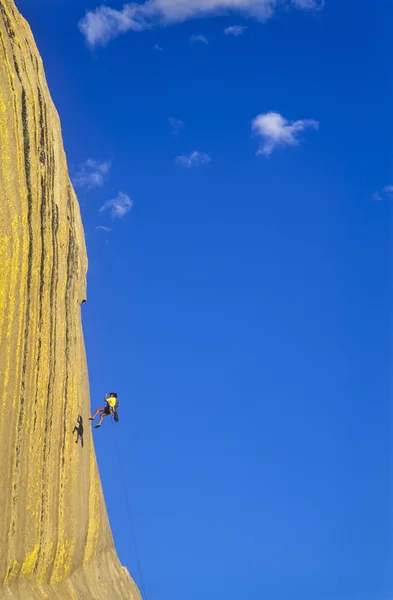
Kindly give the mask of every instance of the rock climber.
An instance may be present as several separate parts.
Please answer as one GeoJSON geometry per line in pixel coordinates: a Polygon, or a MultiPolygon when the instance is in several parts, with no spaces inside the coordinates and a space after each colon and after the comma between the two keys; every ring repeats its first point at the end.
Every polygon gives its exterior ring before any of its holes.
{"type": "Polygon", "coordinates": [[[98,423],[94,428],[100,428],[103,420],[106,416],[113,415],[116,422],[119,420],[118,413],[117,409],[119,404],[118,399],[118,395],[114,392],[110,392],[109,396],[106,394],[104,399],[106,403],[106,406],[102,408],[98,408],[93,416],[89,417],[89,420],[94,421],[98,414],[101,414],[100,419],[98,423]]]}

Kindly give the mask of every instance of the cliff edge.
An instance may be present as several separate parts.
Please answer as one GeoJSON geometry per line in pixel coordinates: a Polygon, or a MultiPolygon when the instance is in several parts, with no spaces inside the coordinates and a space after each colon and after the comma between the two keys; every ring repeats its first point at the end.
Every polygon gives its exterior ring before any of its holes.
{"type": "Polygon", "coordinates": [[[78,202],[69,178],[58,115],[49,94],[42,63],[29,27],[18,11],[13,0],[0,0],[0,482],[0,599],[39,599],[140,600],[140,595],[127,570],[121,566],[115,551],[101,486],[89,422],[90,398],[80,307],[86,296],[85,283],[87,264],[84,236],[78,202]],[[74,443],[79,430],[84,442],[74,443]]]}

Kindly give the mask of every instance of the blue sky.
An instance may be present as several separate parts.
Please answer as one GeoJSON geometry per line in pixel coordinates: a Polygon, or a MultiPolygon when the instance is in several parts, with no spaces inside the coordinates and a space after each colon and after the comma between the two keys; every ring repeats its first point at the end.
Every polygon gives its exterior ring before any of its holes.
{"type": "MultiPolygon", "coordinates": [[[[390,475],[389,334],[392,129],[391,45],[388,41],[391,8],[389,0],[326,0],[323,7],[312,1],[271,2],[269,16],[265,0],[191,0],[186,3],[163,0],[125,7],[115,0],[98,9],[95,0],[17,0],[31,25],[45,64],[49,85],[61,118],[69,166],[81,204],[89,252],[88,303],[83,308],[93,407],[99,406],[103,393],[89,316],[95,315],[108,386],[120,392],[121,422],[116,428],[130,495],[148,600],[239,600],[389,600],[393,594],[389,572],[390,475]]],[[[136,560],[132,547],[110,423],[94,434],[108,510],[119,555],[140,584],[136,560]]]]}

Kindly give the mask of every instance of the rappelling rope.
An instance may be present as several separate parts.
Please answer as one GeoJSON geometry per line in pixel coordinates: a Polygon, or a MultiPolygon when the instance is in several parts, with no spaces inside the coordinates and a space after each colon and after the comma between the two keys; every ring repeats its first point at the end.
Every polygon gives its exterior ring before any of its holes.
{"type": "MultiPolygon", "coordinates": [[[[119,468],[123,486],[127,509],[129,522],[137,561],[141,584],[142,591],[144,600],[147,600],[147,596],[144,581],[138,549],[132,515],[130,501],[123,469],[120,451],[115,427],[112,428],[118,458],[119,468]]],[[[98,338],[97,331],[95,327],[93,312],[91,310],[90,320],[94,337],[97,354],[98,362],[102,383],[105,390],[107,389],[106,384],[105,372],[101,358],[100,348],[98,338]]],[[[111,414],[111,421],[113,426],[114,426],[113,416],[111,414]]]]}

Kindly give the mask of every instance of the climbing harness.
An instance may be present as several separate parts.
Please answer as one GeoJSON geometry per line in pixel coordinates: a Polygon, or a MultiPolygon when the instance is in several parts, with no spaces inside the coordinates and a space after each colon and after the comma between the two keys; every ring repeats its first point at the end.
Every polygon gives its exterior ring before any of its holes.
{"type": "MultiPolygon", "coordinates": [[[[117,412],[117,408],[120,402],[117,402],[116,408],[114,414],[111,413],[111,418],[112,428],[116,449],[118,459],[119,469],[122,481],[126,504],[130,528],[132,536],[138,567],[141,584],[141,589],[144,600],[148,600],[147,597],[141,565],[136,537],[129,498],[121,457],[116,431],[116,427],[114,427],[114,419],[117,423],[119,419],[117,412]]],[[[101,357],[100,349],[97,332],[94,321],[93,310],[89,313],[91,326],[95,340],[95,345],[102,384],[104,389],[107,389],[106,384],[105,374],[101,357]]]]}

